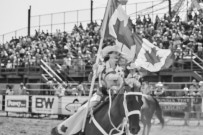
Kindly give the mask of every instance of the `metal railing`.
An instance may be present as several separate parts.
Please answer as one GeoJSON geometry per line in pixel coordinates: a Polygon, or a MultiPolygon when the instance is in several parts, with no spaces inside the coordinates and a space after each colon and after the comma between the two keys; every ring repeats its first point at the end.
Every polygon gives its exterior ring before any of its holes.
{"type": "MultiPolygon", "coordinates": [[[[78,10],[68,11],[53,13],[38,15],[31,16],[31,35],[35,35],[35,30],[40,31],[44,30],[44,32],[48,31],[49,33],[53,33],[57,30],[71,32],[74,26],[75,25],[79,25],[81,22],[85,28],[89,22],[90,24],[90,9],[81,9],[83,10],[78,10]]],[[[138,16],[139,15],[141,16],[146,15],[150,15],[152,21],[155,20],[155,16],[158,15],[162,15],[168,12],[168,10],[167,12],[168,6],[163,2],[167,3],[167,1],[162,0],[158,0],[156,1],[152,1],[135,3],[131,3],[127,4],[124,8],[129,16],[130,16],[132,20],[135,20],[138,16]]],[[[18,38],[20,36],[27,36],[27,27],[25,27],[20,29],[0,35],[0,43],[6,43],[4,42],[11,40],[13,36],[14,37],[18,38]]],[[[103,18],[105,10],[105,7],[97,7],[93,9],[95,15],[92,20],[99,22],[97,23],[100,24],[103,18]]],[[[179,0],[175,0],[172,2],[172,6],[175,5],[176,1],[178,1],[179,0]]],[[[183,12],[188,12],[186,11],[180,11],[183,12]]]]}

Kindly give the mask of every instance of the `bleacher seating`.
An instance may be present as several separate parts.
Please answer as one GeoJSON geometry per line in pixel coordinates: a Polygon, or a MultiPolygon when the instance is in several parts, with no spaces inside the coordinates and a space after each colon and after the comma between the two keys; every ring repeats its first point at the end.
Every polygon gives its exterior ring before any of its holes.
{"type": "MultiPolygon", "coordinates": [[[[91,70],[91,66],[94,62],[97,51],[100,38],[99,33],[99,25],[95,22],[96,23],[89,24],[85,30],[82,24],[74,27],[72,33],[62,32],[57,29],[56,33],[48,33],[36,31],[35,35],[31,37],[23,37],[12,39],[12,40],[1,45],[0,73],[2,79],[6,75],[14,75],[11,77],[16,77],[16,78],[35,75],[35,76],[39,76],[43,72],[39,69],[40,61],[41,59],[53,68],[55,68],[57,64],[60,66],[62,71],[68,72],[68,77],[87,77],[91,70]]],[[[174,50],[175,57],[176,61],[172,67],[172,71],[188,69],[193,70],[194,66],[192,65],[197,65],[198,75],[201,70],[200,76],[202,73],[203,61],[201,61],[203,57],[202,48],[203,38],[202,34],[203,30],[202,22],[203,24],[203,19],[199,17],[196,13],[192,18],[189,18],[188,22],[182,22],[178,16],[173,19],[164,14],[164,18],[160,18],[156,15],[156,21],[153,23],[148,15],[148,18],[144,16],[143,21],[139,15],[136,22],[133,26],[134,30],[141,36],[146,38],[159,48],[166,49],[170,48],[174,50]],[[197,63],[194,64],[193,61],[196,54],[200,59],[197,63]]],[[[109,39],[104,41],[104,46],[109,45],[114,43],[113,39],[109,39]]]]}

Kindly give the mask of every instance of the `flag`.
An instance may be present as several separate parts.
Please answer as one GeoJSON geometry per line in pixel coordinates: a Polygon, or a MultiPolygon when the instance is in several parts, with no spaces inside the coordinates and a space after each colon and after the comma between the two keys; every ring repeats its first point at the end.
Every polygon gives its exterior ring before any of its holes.
{"type": "Polygon", "coordinates": [[[116,43],[120,48],[123,53],[127,55],[125,56],[128,61],[134,62],[140,66],[141,67],[151,72],[156,72],[160,70],[168,68],[173,62],[173,58],[172,51],[169,49],[161,49],[155,46],[146,39],[144,38],[140,38],[137,34],[133,32],[133,30],[132,26],[133,26],[132,22],[130,18],[123,9],[121,4],[119,0],[109,0],[107,6],[108,9],[109,7],[108,13],[106,10],[105,15],[107,15],[107,23],[106,25],[102,24],[101,31],[105,33],[103,38],[113,38],[116,42],[116,43]]]}
{"type": "Polygon", "coordinates": [[[127,46],[129,48],[131,48],[131,46],[135,45],[133,37],[132,28],[132,23],[129,17],[130,16],[127,16],[125,11],[123,9],[121,4],[123,4],[122,2],[126,3],[127,0],[109,0],[108,5],[107,3],[107,8],[109,8],[108,13],[106,9],[105,15],[107,15],[107,25],[104,24],[106,23],[102,23],[101,29],[101,33],[104,32],[104,38],[111,38],[118,41],[123,44],[127,46]]]}
{"type": "Polygon", "coordinates": [[[172,50],[170,49],[161,49],[158,47],[149,42],[147,39],[139,37],[135,32],[134,37],[134,39],[136,43],[136,56],[134,62],[139,66],[151,72],[156,72],[165,69],[169,68],[172,64],[174,60],[174,56],[172,50]]]}

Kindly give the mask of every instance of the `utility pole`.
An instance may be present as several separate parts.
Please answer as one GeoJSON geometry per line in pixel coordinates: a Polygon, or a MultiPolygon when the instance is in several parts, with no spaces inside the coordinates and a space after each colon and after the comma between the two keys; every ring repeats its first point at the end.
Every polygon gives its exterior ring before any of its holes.
{"type": "Polygon", "coordinates": [[[28,31],[27,36],[30,37],[30,33],[31,21],[31,5],[28,10],[28,31]]]}
{"type": "Polygon", "coordinates": [[[170,19],[172,17],[171,6],[171,0],[168,0],[169,4],[168,7],[169,5],[168,9],[169,7],[169,13],[170,19]]]}
{"type": "Polygon", "coordinates": [[[91,4],[90,13],[90,19],[92,24],[93,22],[93,0],[89,0],[91,1],[91,2],[90,6],[91,4]]]}

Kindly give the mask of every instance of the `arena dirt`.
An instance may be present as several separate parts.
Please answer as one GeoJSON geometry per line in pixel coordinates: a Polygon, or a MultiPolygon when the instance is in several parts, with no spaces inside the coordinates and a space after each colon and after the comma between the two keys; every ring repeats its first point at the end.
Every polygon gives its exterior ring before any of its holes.
{"type": "MultiPolygon", "coordinates": [[[[0,116],[0,135],[50,135],[50,133],[51,129],[62,121],[63,120],[54,120],[46,117],[44,118],[28,118],[10,117],[0,116]]],[[[166,123],[166,125],[162,130],[161,127],[155,120],[155,124],[153,124],[150,134],[151,135],[203,135],[203,121],[201,121],[201,125],[199,126],[195,125],[197,124],[197,121],[193,120],[189,123],[191,125],[187,126],[183,126],[184,121],[182,120],[170,120],[170,118],[167,118],[166,123]]],[[[141,132],[143,131],[140,131],[139,135],[141,135],[141,132]]]]}

